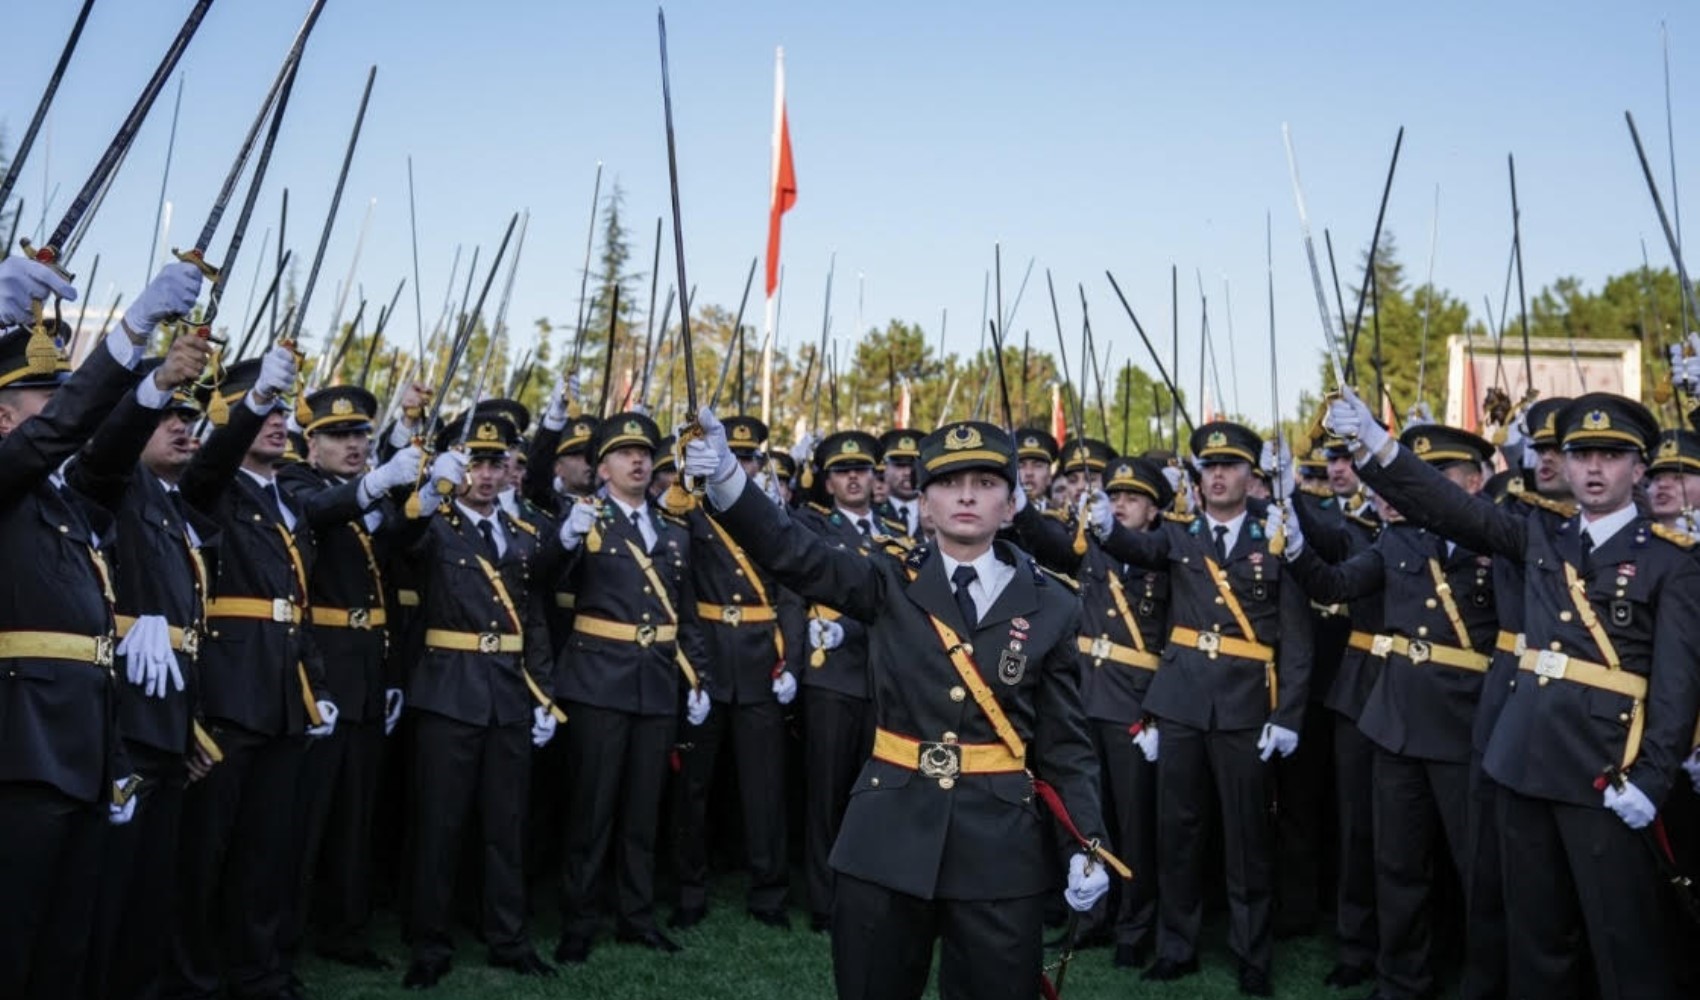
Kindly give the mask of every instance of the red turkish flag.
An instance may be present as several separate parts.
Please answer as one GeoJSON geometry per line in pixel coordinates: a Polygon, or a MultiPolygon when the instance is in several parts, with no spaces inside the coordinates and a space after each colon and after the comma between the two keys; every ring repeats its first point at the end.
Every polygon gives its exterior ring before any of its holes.
{"type": "Polygon", "coordinates": [[[795,205],[798,191],[788,126],[788,117],[784,96],[784,73],[783,50],[779,49],[776,58],[776,78],[772,167],[772,182],[766,255],[765,294],[770,300],[778,287],[782,216],[795,205]]]}

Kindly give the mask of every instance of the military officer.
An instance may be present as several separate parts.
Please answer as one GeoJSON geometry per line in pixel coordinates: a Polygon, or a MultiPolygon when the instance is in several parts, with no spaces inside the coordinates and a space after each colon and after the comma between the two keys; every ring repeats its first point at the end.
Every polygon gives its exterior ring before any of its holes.
{"type": "Polygon", "coordinates": [[[1190,443],[1200,469],[1202,513],[1188,521],[1166,521],[1157,533],[1134,532],[1116,525],[1107,504],[1089,505],[1094,528],[1111,556],[1144,568],[1170,571],[1172,633],[1142,705],[1156,719],[1158,780],[1159,931],[1157,960],[1143,973],[1148,980],[1167,981],[1197,972],[1197,940],[1203,916],[1203,825],[1209,808],[1203,798],[1212,786],[1218,789],[1229,895],[1229,944],[1239,960],[1239,988],[1245,995],[1270,996],[1271,926],[1271,836],[1267,808],[1270,778],[1266,764],[1276,753],[1287,758],[1297,749],[1305,712],[1312,655],[1304,595],[1272,553],[1264,506],[1247,504],[1246,487],[1263,445],[1255,432],[1231,422],[1212,422],[1197,427],[1190,443]]]}
{"type": "Polygon", "coordinates": [[[482,865],[481,937],[488,948],[490,964],[526,977],[552,976],[554,970],[537,955],[527,936],[522,848],[532,748],[549,742],[563,716],[550,696],[552,663],[537,577],[545,571],[540,541],[526,522],[507,516],[496,500],[506,481],[507,453],[517,438],[514,424],[502,414],[475,411],[466,417],[447,421],[437,437],[431,479],[406,544],[422,558],[422,656],[407,672],[405,701],[414,726],[413,793],[414,868],[410,920],[412,958],[402,984],[419,989],[434,987],[452,968],[450,909],[463,838],[471,816],[477,814],[482,865]]]}
{"type": "Polygon", "coordinates": [[[1058,452],[1058,473],[1067,484],[1067,497],[1069,506],[1077,505],[1081,496],[1103,489],[1103,471],[1117,455],[1107,442],[1092,438],[1076,437],[1063,441],[1058,452]]]}
{"type": "Polygon", "coordinates": [[[646,492],[660,435],[653,421],[638,412],[610,416],[599,425],[588,450],[604,488],[598,496],[575,502],[563,515],[558,544],[566,549],[565,584],[576,596],[573,632],[556,665],[562,676],[557,686],[569,715],[566,836],[562,884],[563,934],[554,956],[558,961],[577,964],[587,960],[598,927],[599,887],[606,872],[615,884],[616,939],[668,954],[680,948],[656,926],[653,904],[656,845],[670,748],[674,745],[681,702],[691,726],[700,726],[710,713],[711,697],[699,682],[699,664],[706,664],[710,655],[697,620],[697,597],[691,573],[691,537],[684,523],[650,505],[646,492]]]}
{"type": "Polygon", "coordinates": [[[1684,523],[1685,515],[1691,520],[1696,505],[1700,505],[1700,434],[1686,429],[1670,429],[1661,432],[1648,472],[1651,513],[1655,520],[1672,529],[1690,531],[1690,526],[1684,523]]]}
{"type": "Polygon", "coordinates": [[[704,434],[687,446],[684,473],[704,478],[713,515],[756,561],[809,600],[830,604],[868,627],[878,726],[873,755],[858,779],[831,862],[839,874],[833,913],[834,970],[840,998],[910,998],[922,995],[939,939],[942,996],[1031,998],[1040,988],[1042,903],[1054,884],[1057,864],[1044,848],[1035,777],[1061,795],[1084,847],[1070,861],[1067,897],[1076,910],[1088,909],[1108,888],[1094,761],[1079,692],[1079,599],[1018,549],[993,540],[1020,501],[1013,443],[1004,430],[977,421],[952,424],[922,439],[919,461],[923,502],[938,529],[938,549],[917,548],[905,562],[844,551],[797,525],[750,483],[726,444],[725,428],[706,408],[697,418],[704,434]]]}
{"type": "Polygon", "coordinates": [[[1522,517],[1468,496],[1365,419],[1368,409],[1349,389],[1330,409],[1333,430],[1352,441],[1367,480],[1411,519],[1467,547],[1524,564],[1524,641],[1512,687],[1489,737],[1483,766],[1496,783],[1510,948],[1509,993],[1516,996],[1579,996],[1586,991],[1583,953],[1575,943],[1585,939],[1601,997],[1673,996],[1654,862],[1642,832],[1654,821],[1690,745],[1700,696],[1700,574],[1688,537],[1660,529],[1636,510],[1632,495],[1659,432],[1650,412],[1632,400],[1606,393],[1584,394],[1554,415],[1568,482],[1580,508],[1576,517],[1522,517]]]}
{"type": "Polygon", "coordinates": [[[895,429],[885,433],[879,440],[885,470],[883,478],[887,489],[887,497],[880,512],[884,520],[902,525],[902,530],[896,533],[916,541],[922,537],[915,463],[918,457],[918,442],[925,433],[912,429],[895,429]]]}
{"type": "MultiPolygon", "coordinates": [[[[1490,557],[1466,549],[1398,518],[1393,507],[1386,507],[1388,524],[1371,548],[1331,566],[1308,547],[1298,518],[1289,514],[1286,558],[1314,601],[1337,603],[1379,594],[1384,604],[1383,631],[1373,638],[1369,654],[1383,664],[1357,722],[1374,746],[1371,792],[1374,812],[1376,889],[1380,946],[1377,964],[1377,995],[1396,1000],[1430,995],[1435,985],[1432,951],[1437,843],[1443,843],[1466,885],[1469,881],[1469,773],[1472,723],[1497,631],[1490,557]]],[[[1473,433],[1436,424],[1409,426],[1400,441],[1468,493],[1479,493],[1493,446],[1473,433]]],[[[1476,947],[1466,925],[1466,947],[1476,947]]]]}
{"type": "Polygon", "coordinates": [[[1021,487],[1027,494],[1031,503],[1043,510],[1049,505],[1049,497],[1058,450],[1056,441],[1048,432],[1035,428],[1020,428],[1015,433],[1021,487]]]}

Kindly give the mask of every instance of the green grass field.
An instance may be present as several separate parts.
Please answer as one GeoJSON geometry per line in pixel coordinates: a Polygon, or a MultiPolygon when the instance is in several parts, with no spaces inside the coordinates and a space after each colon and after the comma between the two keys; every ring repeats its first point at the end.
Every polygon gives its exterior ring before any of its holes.
{"type": "MultiPolygon", "coordinates": [[[[690,998],[694,1000],[804,1000],[833,997],[829,943],[826,935],[808,932],[806,914],[793,910],[793,929],[787,933],[758,925],[744,916],[738,878],[719,880],[708,920],[687,932],[669,932],[686,950],[669,957],[602,938],[585,966],[564,968],[551,980],[524,979],[487,966],[484,948],[468,933],[461,933],[454,970],[428,995],[405,991],[399,986],[407,955],[392,916],[384,913],[373,930],[376,948],[396,964],[390,972],[357,971],[317,959],[306,959],[299,970],[314,1000],[382,1000],[423,995],[446,1000],[481,998],[592,998],[596,1000],[651,1000],[655,998],[690,998]]],[[[1070,1000],[1118,1000],[1134,993],[1157,1000],[1208,1000],[1237,997],[1235,971],[1224,942],[1224,927],[1217,920],[1206,926],[1200,975],[1176,983],[1156,985],[1141,982],[1136,971],[1113,968],[1109,948],[1078,952],[1065,979],[1064,997],[1070,1000]]],[[[1332,963],[1331,946],[1325,938],[1278,942],[1273,978],[1276,996],[1303,1000],[1360,996],[1370,991],[1368,985],[1343,993],[1319,985],[1332,963]]],[[[533,922],[532,937],[539,953],[548,959],[557,940],[555,916],[547,913],[533,922]]]]}

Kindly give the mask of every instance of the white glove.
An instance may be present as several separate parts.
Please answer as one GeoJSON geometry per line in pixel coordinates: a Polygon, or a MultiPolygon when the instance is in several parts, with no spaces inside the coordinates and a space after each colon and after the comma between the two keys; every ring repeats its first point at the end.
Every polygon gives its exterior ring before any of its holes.
{"type": "Polygon", "coordinates": [[[1160,739],[1158,728],[1154,722],[1146,722],[1132,738],[1132,742],[1142,753],[1148,762],[1155,763],[1158,758],[1160,739]]]}
{"type": "Polygon", "coordinates": [[[1103,540],[1108,538],[1115,525],[1113,508],[1107,493],[1102,488],[1083,495],[1082,503],[1085,508],[1080,515],[1089,518],[1088,526],[1098,539],[1103,540]]]}
{"type": "Polygon", "coordinates": [[[1305,544],[1304,534],[1296,510],[1298,501],[1290,500],[1279,507],[1272,506],[1269,523],[1266,527],[1266,532],[1272,537],[1277,525],[1284,530],[1286,538],[1284,556],[1288,561],[1297,559],[1302,552],[1305,544]]]}
{"type": "Polygon", "coordinates": [[[1501,448],[1509,454],[1520,454],[1517,450],[1527,447],[1529,440],[1526,428],[1526,411],[1517,414],[1512,418],[1505,429],[1504,439],[1501,448]]]}
{"type": "Polygon", "coordinates": [[[1603,794],[1603,805],[1614,812],[1629,828],[1638,830],[1646,827],[1653,822],[1657,814],[1657,809],[1648,797],[1632,782],[1624,781],[1622,790],[1608,783],[1603,794]]]}
{"type": "Polygon", "coordinates": [[[778,702],[782,705],[789,705],[795,698],[798,687],[795,677],[789,671],[780,673],[772,682],[772,690],[778,702]]]}
{"type": "Polygon", "coordinates": [[[404,692],[398,688],[387,688],[385,694],[384,734],[388,736],[392,734],[401,716],[405,702],[404,692]]]}
{"type": "Polygon", "coordinates": [[[1024,509],[1030,505],[1030,501],[1027,495],[1025,488],[1018,483],[1016,487],[1013,491],[1015,506],[1014,515],[1020,515],[1024,509]]]}
{"type": "Polygon", "coordinates": [[[531,736],[534,747],[542,748],[555,736],[557,721],[547,707],[539,706],[534,709],[534,724],[531,731],[531,736]]]}
{"type": "Polygon", "coordinates": [[[814,449],[821,439],[812,432],[808,432],[790,449],[790,455],[800,469],[812,459],[814,449]]]}
{"type": "Polygon", "coordinates": [[[1290,757],[1297,750],[1299,738],[1297,733],[1282,726],[1267,722],[1257,742],[1261,760],[1267,761],[1278,752],[1282,758],[1290,757]]]}
{"type": "Polygon", "coordinates": [[[133,819],[140,796],[132,793],[126,800],[122,806],[109,802],[108,823],[117,826],[125,825],[133,819]]]}
{"type": "Polygon", "coordinates": [[[0,326],[10,326],[30,322],[33,318],[33,304],[54,296],[67,301],[75,301],[77,297],[76,289],[51,267],[23,256],[10,256],[0,260],[0,326]]]}
{"type": "Polygon", "coordinates": [[[542,417],[542,426],[549,431],[559,431],[565,427],[569,416],[567,401],[567,380],[563,377],[557,377],[549,397],[549,402],[542,417]]]}
{"type": "Polygon", "coordinates": [[[457,492],[465,483],[468,464],[468,457],[466,453],[454,450],[449,450],[441,453],[433,460],[430,477],[433,484],[442,480],[450,483],[457,492]]]}
{"type": "Polygon", "coordinates": [[[730,479],[739,468],[737,460],[730,450],[723,425],[710,408],[705,406],[698,414],[697,422],[703,434],[691,436],[684,449],[683,464],[680,470],[682,475],[711,484],[723,483],[730,479]]]}
{"type": "Polygon", "coordinates": [[[338,715],[338,710],[336,705],[330,701],[320,700],[316,703],[321,718],[323,721],[321,725],[308,727],[305,734],[311,738],[321,738],[331,736],[334,732],[338,715]]]}
{"type": "Polygon", "coordinates": [[[809,642],[814,649],[831,650],[837,648],[842,644],[845,634],[843,626],[837,622],[819,618],[811,618],[809,624],[809,642]]]}
{"type": "Polygon", "coordinates": [[[1076,853],[1070,858],[1067,885],[1064,894],[1067,905],[1076,912],[1087,912],[1109,889],[1109,878],[1102,864],[1094,864],[1090,871],[1086,870],[1089,858],[1083,853],[1076,853]]]}
{"type": "Polygon", "coordinates": [[[1408,410],[1406,427],[1432,424],[1436,423],[1432,410],[1427,402],[1419,402],[1408,410]]]}
{"type": "Polygon", "coordinates": [[[162,698],[167,694],[167,677],[176,691],[184,691],[184,680],[175,654],[171,649],[168,623],[162,615],[146,615],[138,618],[131,629],[117,647],[117,653],[126,657],[126,675],[129,682],[140,687],[148,697],[162,698]]]}
{"type": "Polygon", "coordinates": [[[700,726],[708,716],[711,704],[710,699],[706,692],[699,688],[687,693],[686,717],[691,726],[700,726]]]}
{"type": "Polygon", "coordinates": [[[1687,339],[1687,349],[1682,367],[1682,376],[1692,395],[1700,386],[1700,333],[1689,332],[1687,339]]]}
{"type": "Polygon", "coordinates": [[[421,449],[411,444],[395,453],[391,458],[374,469],[364,477],[367,492],[375,497],[394,489],[413,486],[423,462],[424,455],[421,449]]]}
{"type": "Polygon", "coordinates": [[[1387,430],[1377,423],[1371,410],[1350,387],[1342,387],[1338,398],[1330,403],[1326,426],[1336,434],[1349,441],[1356,439],[1372,454],[1376,453],[1386,444],[1390,436],[1387,430]]]}
{"type": "Polygon", "coordinates": [[[136,335],[146,335],[162,322],[188,315],[195,305],[203,279],[202,271],[192,263],[175,261],[164,266],[158,274],[143,290],[125,312],[122,322],[136,335]]]}
{"type": "Polygon", "coordinates": [[[1177,494],[1185,491],[1187,480],[1184,470],[1174,465],[1165,465],[1162,472],[1171,490],[1177,494]]]}
{"type": "Polygon", "coordinates": [[[597,514],[597,504],[590,500],[580,500],[573,503],[571,509],[560,530],[560,540],[563,547],[570,552],[576,549],[594,526],[597,514]]]}
{"type": "Polygon", "coordinates": [[[252,391],[253,395],[267,404],[278,395],[293,388],[297,373],[297,365],[294,352],[285,347],[279,346],[274,348],[263,357],[260,372],[252,391]]]}

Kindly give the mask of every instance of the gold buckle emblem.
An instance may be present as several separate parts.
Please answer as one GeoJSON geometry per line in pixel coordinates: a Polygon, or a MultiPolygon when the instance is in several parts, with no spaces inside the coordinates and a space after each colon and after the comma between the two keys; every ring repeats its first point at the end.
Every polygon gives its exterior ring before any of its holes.
{"type": "Polygon", "coordinates": [[[184,628],[181,652],[193,658],[198,656],[201,638],[199,631],[191,628],[184,628]]]}
{"type": "Polygon", "coordinates": [[[1407,656],[1413,664],[1420,665],[1432,659],[1432,648],[1429,642],[1418,640],[1411,640],[1407,646],[1407,656]]]}
{"type": "Polygon", "coordinates": [[[370,628],[371,617],[370,610],[365,608],[353,608],[348,611],[348,627],[352,629],[365,630],[370,628]]]}
{"type": "Polygon", "coordinates": [[[111,636],[100,636],[94,638],[94,659],[95,665],[104,668],[112,667],[115,661],[115,639],[111,636]]]}
{"type": "Polygon", "coordinates": [[[918,748],[917,770],[925,777],[942,780],[954,780],[961,772],[961,749],[959,745],[939,742],[922,742],[918,748]]]}
{"type": "Polygon", "coordinates": [[[272,599],[271,620],[276,623],[293,624],[295,620],[295,609],[292,601],[286,598],[276,598],[272,599]]]}
{"type": "Polygon", "coordinates": [[[481,633],[478,637],[478,652],[482,654],[495,654],[500,652],[500,636],[493,633],[481,633]]]}
{"type": "Polygon", "coordinates": [[[735,627],[741,625],[743,618],[743,608],[736,605],[726,605],[721,608],[720,619],[723,624],[735,627]]]}
{"type": "Polygon", "coordinates": [[[641,647],[648,648],[655,643],[658,633],[656,626],[652,624],[645,624],[637,627],[635,635],[637,644],[641,647]]]}
{"type": "Polygon", "coordinates": [[[1102,635],[1093,639],[1090,648],[1090,655],[1096,659],[1106,659],[1110,657],[1113,651],[1113,644],[1107,637],[1102,635]]]}
{"type": "Polygon", "coordinates": [[[1538,653],[1535,663],[1534,673],[1543,678],[1552,679],[1563,679],[1566,673],[1569,656],[1561,652],[1552,650],[1543,650],[1538,653]]]}
{"type": "Polygon", "coordinates": [[[1392,636],[1379,634],[1372,637],[1370,653],[1374,656],[1386,658],[1392,650],[1393,643],[1392,636]]]}
{"type": "Polygon", "coordinates": [[[1220,647],[1221,636],[1213,632],[1201,632],[1196,643],[1196,649],[1206,653],[1212,660],[1217,657],[1220,647]]]}

